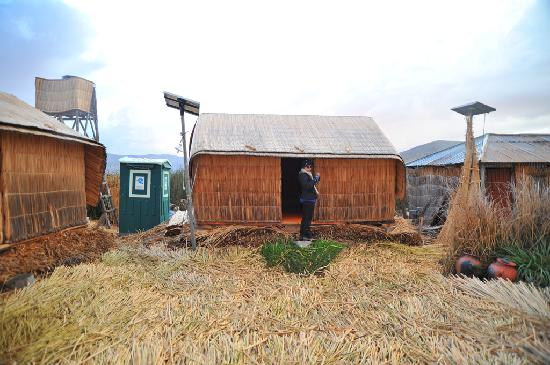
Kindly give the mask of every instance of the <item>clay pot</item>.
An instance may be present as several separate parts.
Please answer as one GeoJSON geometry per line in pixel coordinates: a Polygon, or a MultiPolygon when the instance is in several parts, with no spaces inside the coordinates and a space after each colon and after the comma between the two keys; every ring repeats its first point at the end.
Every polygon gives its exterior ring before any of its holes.
{"type": "Polygon", "coordinates": [[[517,275],[517,271],[515,263],[505,258],[497,258],[496,261],[489,265],[487,272],[487,277],[492,279],[499,278],[507,279],[513,282],[516,281],[517,275]]]}
{"type": "Polygon", "coordinates": [[[481,272],[481,264],[480,260],[476,257],[472,255],[463,255],[457,260],[455,268],[458,274],[462,274],[466,276],[478,276],[481,272]]]}

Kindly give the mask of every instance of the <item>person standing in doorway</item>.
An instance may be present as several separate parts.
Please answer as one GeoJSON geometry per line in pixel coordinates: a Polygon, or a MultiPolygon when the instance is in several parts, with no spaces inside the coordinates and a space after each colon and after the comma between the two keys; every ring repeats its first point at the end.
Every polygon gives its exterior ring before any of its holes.
{"type": "Polygon", "coordinates": [[[311,160],[307,159],[302,162],[302,168],[299,173],[298,178],[301,189],[300,201],[302,209],[301,223],[300,228],[300,240],[310,240],[314,238],[311,232],[310,227],[317,198],[319,193],[316,186],[320,181],[320,174],[312,175],[313,163],[311,160]]]}

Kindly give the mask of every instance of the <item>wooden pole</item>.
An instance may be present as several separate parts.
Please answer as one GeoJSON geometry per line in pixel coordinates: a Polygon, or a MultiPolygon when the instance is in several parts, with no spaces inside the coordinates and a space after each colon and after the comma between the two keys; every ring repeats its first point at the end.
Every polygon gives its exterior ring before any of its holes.
{"type": "Polygon", "coordinates": [[[192,192],[190,184],[189,168],[188,161],[188,156],[186,144],[185,128],[184,113],[184,103],[180,101],[179,109],[180,111],[182,130],[181,134],[182,138],[182,144],[184,155],[184,187],[186,192],[187,204],[187,215],[189,222],[190,230],[190,234],[192,249],[196,250],[195,225],[192,200],[192,192]]]}

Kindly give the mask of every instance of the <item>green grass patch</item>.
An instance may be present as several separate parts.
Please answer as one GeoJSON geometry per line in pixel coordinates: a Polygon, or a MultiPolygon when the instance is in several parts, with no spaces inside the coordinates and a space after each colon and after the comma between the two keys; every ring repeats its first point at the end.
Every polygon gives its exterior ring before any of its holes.
{"type": "Polygon", "coordinates": [[[273,242],[268,242],[261,247],[261,255],[266,259],[267,266],[272,267],[281,264],[287,272],[290,272],[303,275],[309,275],[320,272],[327,267],[330,263],[340,252],[345,246],[332,240],[317,240],[313,242],[307,247],[302,248],[297,246],[291,241],[278,240],[273,242]]]}
{"type": "Polygon", "coordinates": [[[500,251],[500,254],[507,257],[517,265],[519,279],[528,282],[530,282],[541,287],[546,287],[550,286],[550,237],[545,237],[529,247],[522,247],[519,245],[511,244],[503,246],[500,251]]]}

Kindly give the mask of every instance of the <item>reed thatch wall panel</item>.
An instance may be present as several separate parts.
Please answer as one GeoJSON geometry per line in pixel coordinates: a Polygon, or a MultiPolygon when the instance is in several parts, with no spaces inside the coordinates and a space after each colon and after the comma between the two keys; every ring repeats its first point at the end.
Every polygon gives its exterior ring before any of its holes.
{"type": "Polygon", "coordinates": [[[68,227],[86,223],[86,210],[84,144],[62,141],[58,139],[11,132],[1,131],[0,135],[1,157],[1,179],[3,240],[13,242],[37,236],[68,227]]]}
{"type": "Polygon", "coordinates": [[[99,200],[99,194],[106,165],[106,155],[105,148],[101,145],[93,146],[95,145],[85,145],[85,170],[86,192],[86,201],[87,205],[96,206],[99,200]]]}
{"type": "Polygon", "coordinates": [[[529,177],[535,182],[543,184],[550,187],[550,163],[545,164],[541,163],[519,163],[514,165],[514,180],[518,181],[525,176],[529,177]]]}
{"type": "Polygon", "coordinates": [[[336,222],[385,221],[394,219],[395,207],[397,172],[395,161],[391,159],[315,159],[315,171],[321,173],[321,181],[318,187],[320,194],[314,216],[314,221],[321,222],[336,222]]]}
{"type": "Polygon", "coordinates": [[[211,155],[200,155],[194,157],[192,163],[193,197],[197,222],[202,223],[281,222],[281,174],[280,159],[275,157],[235,156],[211,155]]]}
{"type": "Polygon", "coordinates": [[[406,168],[407,178],[407,198],[409,210],[414,210],[419,209],[424,218],[425,224],[430,225],[433,219],[447,202],[449,195],[453,188],[457,186],[461,170],[461,166],[426,166],[415,168],[406,168]]]}
{"type": "Polygon", "coordinates": [[[404,199],[406,195],[406,168],[404,163],[400,161],[396,160],[394,160],[396,172],[396,179],[395,183],[396,189],[395,194],[397,199],[404,199]]]}

